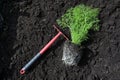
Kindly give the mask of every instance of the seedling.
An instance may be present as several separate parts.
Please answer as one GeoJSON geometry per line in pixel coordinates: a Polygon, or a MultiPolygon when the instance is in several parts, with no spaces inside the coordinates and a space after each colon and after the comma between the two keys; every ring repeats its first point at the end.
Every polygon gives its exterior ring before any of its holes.
{"type": "Polygon", "coordinates": [[[65,64],[70,65],[76,65],[79,61],[81,58],[82,53],[78,53],[82,51],[76,51],[76,47],[75,49],[73,45],[73,44],[75,45],[81,45],[82,42],[88,39],[88,34],[89,30],[99,30],[98,22],[99,22],[98,18],[97,17],[99,13],[99,9],[98,8],[94,8],[87,6],[83,5],[79,5],[73,8],[71,8],[68,10],[66,12],[61,18],[57,20],[58,25],[59,25],[64,29],[65,27],[69,27],[71,33],[71,37],[72,41],[70,42],[74,43],[71,45],[69,42],[65,42],[63,49],[63,55],[62,59],[65,64]]]}
{"type": "Polygon", "coordinates": [[[54,24],[53,26],[58,32],[58,33],[51,41],[50,40],[46,46],[45,44],[45,46],[42,50],[41,49],[39,53],[36,53],[38,54],[34,56],[24,67],[20,70],[20,74],[23,74],[27,71],[25,70],[29,70],[28,69],[40,56],[45,53],[46,50],[56,41],[59,37],[60,36],[62,35],[66,40],[70,40],[57,28],[54,24]]]}

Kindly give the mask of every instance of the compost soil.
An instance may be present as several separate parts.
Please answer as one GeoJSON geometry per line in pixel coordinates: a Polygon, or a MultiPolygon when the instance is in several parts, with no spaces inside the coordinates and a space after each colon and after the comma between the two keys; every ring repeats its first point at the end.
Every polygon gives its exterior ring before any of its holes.
{"type": "Polygon", "coordinates": [[[120,0],[1,0],[0,3],[0,14],[3,16],[4,20],[3,24],[0,31],[0,80],[120,80],[120,27],[119,22],[120,24],[120,0]],[[57,34],[57,32],[52,26],[60,16],[64,14],[66,10],[70,8],[71,7],[78,5],[79,4],[84,4],[89,6],[96,7],[100,9],[99,20],[100,18],[100,31],[96,32],[90,32],[89,39],[88,41],[84,43],[85,48],[83,52],[83,56],[78,66],[65,66],[62,61],[63,44],[65,39],[62,37],[59,38],[43,56],[36,62],[26,74],[22,75],[18,71],[41,49],[42,49],[45,44],[57,34]]]}

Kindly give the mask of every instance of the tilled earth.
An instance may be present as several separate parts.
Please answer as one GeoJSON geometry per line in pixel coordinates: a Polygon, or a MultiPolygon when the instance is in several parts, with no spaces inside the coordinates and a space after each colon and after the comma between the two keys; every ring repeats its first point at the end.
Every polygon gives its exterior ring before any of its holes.
{"type": "Polygon", "coordinates": [[[2,27],[0,25],[0,76],[0,80],[120,80],[120,31],[120,24],[119,26],[120,20],[120,0],[1,0],[0,3],[0,10],[4,20],[2,27]],[[65,13],[65,11],[71,7],[78,5],[79,4],[84,4],[89,6],[96,7],[100,9],[99,20],[100,18],[100,31],[96,32],[90,32],[90,39],[86,42],[84,44],[85,47],[82,59],[79,64],[78,66],[73,66],[69,67],[64,65],[61,59],[62,59],[62,53],[64,40],[62,37],[54,43],[54,45],[40,58],[25,75],[20,75],[19,71],[39,50],[53,37],[57,34],[57,32],[52,26],[61,15],[65,13]]]}

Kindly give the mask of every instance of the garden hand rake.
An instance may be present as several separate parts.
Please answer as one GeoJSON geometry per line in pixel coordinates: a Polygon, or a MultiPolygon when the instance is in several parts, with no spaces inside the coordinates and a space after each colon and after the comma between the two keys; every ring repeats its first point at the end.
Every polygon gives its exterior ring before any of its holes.
{"type": "Polygon", "coordinates": [[[41,51],[37,53],[25,66],[20,70],[20,74],[23,74],[27,71],[25,70],[29,70],[28,69],[40,56],[45,53],[45,52],[57,39],[62,35],[66,40],[70,40],[57,28],[54,24],[53,26],[58,32],[56,36],[48,42],[47,46],[46,44],[44,48],[41,49],[43,50],[39,50],[41,51]]]}

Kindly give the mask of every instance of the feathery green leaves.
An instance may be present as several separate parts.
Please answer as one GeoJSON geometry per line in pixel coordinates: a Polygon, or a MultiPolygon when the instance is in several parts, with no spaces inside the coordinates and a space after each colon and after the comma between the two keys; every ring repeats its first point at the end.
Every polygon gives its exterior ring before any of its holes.
{"type": "Polygon", "coordinates": [[[94,8],[87,6],[86,6],[82,4],[83,5],[79,5],[73,8],[71,8],[68,10],[66,12],[61,18],[57,20],[58,26],[59,24],[62,28],[69,27],[70,29],[72,41],[74,44],[78,44],[79,45],[84,41],[88,39],[87,34],[88,36],[88,32],[90,29],[95,30],[99,30],[99,26],[98,25],[99,19],[97,17],[99,13],[99,9],[98,8],[94,8]]]}

